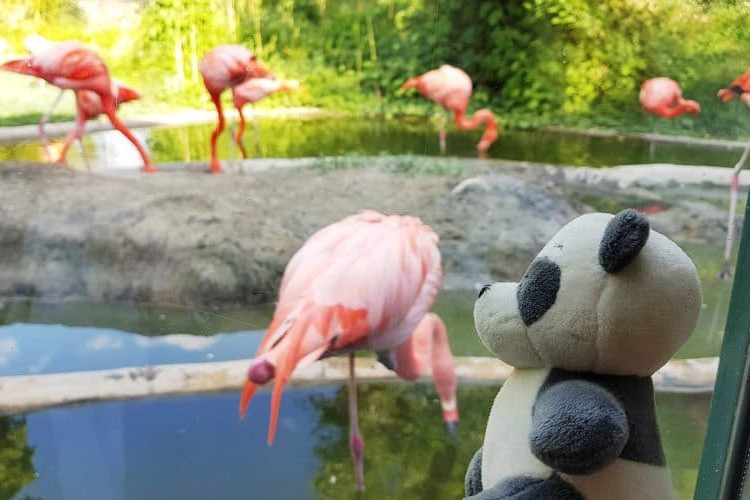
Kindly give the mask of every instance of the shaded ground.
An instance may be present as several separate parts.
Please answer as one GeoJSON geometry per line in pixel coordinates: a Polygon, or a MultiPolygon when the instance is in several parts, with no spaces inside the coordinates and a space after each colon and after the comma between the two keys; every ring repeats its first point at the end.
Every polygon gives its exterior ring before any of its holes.
{"type": "Polygon", "coordinates": [[[652,217],[653,225],[680,243],[721,245],[726,229],[727,169],[718,169],[681,184],[673,171],[655,169],[626,175],[616,169],[595,170],[552,167],[509,162],[405,157],[352,158],[247,162],[224,175],[212,176],[199,172],[202,167],[166,167],[163,173],[146,176],[138,174],[88,174],[37,164],[0,164],[0,295],[58,298],[73,297],[112,301],[139,297],[185,304],[239,304],[271,301],[287,260],[313,231],[364,208],[419,216],[440,234],[447,288],[468,288],[491,279],[517,279],[537,251],[559,227],[580,213],[596,210],[614,211],[631,205],[659,212],[652,217]]]}

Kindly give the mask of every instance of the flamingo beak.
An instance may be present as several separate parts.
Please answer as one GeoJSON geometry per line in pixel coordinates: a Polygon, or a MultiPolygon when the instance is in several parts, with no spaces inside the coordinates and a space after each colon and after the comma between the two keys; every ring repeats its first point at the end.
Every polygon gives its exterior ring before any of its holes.
{"type": "Polygon", "coordinates": [[[458,435],[458,421],[447,421],[445,422],[448,435],[452,438],[456,438],[458,435]]]}

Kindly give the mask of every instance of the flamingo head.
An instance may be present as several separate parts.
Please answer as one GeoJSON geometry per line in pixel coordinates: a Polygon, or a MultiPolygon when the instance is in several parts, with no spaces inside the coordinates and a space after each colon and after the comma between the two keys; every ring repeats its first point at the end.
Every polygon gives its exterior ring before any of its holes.
{"type": "Polygon", "coordinates": [[[685,100],[684,103],[685,112],[690,113],[700,113],[701,109],[700,105],[697,101],[691,100],[685,100]]]}
{"type": "Polygon", "coordinates": [[[116,99],[119,104],[139,99],[141,97],[140,93],[135,90],[124,85],[117,85],[116,99]]]}
{"type": "Polygon", "coordinates": [[[4,70],[21,74],[39,77],[41,76],[40,69],[38,66],[34,65],[31,58],[26,58],[22,59],[11,60],[0,65],[0,70],[4,70]]]}
{"type": "Polygon", "coordinates": [[[246,67],[246,71],[249,78],[275,78],[274,76],[268,68],[257,60],[257,57],[253,55],[250,60],[246,67]]]}
{"type": "Polygon", "coordinates": [[[736,96],[741,96],[744,91],[739,85],[733,85],[727,89],[723,88],[718,91],[717,96],[724,102],[728,102],[732,100],[736,96]]]}

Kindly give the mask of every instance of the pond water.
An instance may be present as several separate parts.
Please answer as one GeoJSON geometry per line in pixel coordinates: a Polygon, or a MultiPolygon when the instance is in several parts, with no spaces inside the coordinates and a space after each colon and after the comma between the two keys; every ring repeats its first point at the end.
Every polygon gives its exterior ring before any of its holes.
{"type": "MultiPolygon", "coordinates": [[[[346,390],[338,385],[288,390],[284,398],[276,443],[270,449],[266,445],[270,392],[262,391],[251,406],[247,420],[237,420],[237,393],[81,405],[0,418],[0,467],[0,498],[181,498],[353,498],[353,480],[347,445],[346,390]]],[[[98,369],[150,364],[250,359],[273,312],[270,306],[211,311],[160,303],[117,304],[47,303],[29,300],[0,301],[0,376],[98,369]]],[[[453,440],[445,434],[433,386],[425,384],[364,384],[359,387],[362,431],[366,441],[367,494],[363,498],[460,498],[466,465],[482,440],[486,415],[498,386],[462,385],[458,394],[462,417],[459,437],[453,440]]],[[[664,443],[680,498],[691,498],[708,417],[710,396],[658,394],[657,402],[664,443]]],[[[685,246],[698,265],[704,284],[704,305],[697,332],[678,355],[685,357],[718,354],[732,282],[717,281],[721,249],[685,246]]],[[[434,309],[445,319],[456,355],[488,355],[474,332],[472,313],[475,292],[451,291],[442,293],[434,309]]]]}
{"type": "MultiPolygon", "coordinates": [[[[0,453],[0,471],[11,471],[12,476],[0,477],[0,491],[17,493],[16,498],[124,499],[129,498],[229,499],[262,498],[270,499],[355,498],[347,440],[346,390],[336,386],[294,389],[285,392],[276,442],[270,449],[265,442],[271,393],[262,391],[253,402],[246,421],[236,417],[237,394],[230,394],[105,403],[56,409],[15,417],[0,417],[0,442],[7,442],[6,453],[0,453]]],[[[362,384],[358,387],[362,432],[366,442],[365,463],[367,490],[362,498],[461,499],[465,470],[474,451],[481,445],[487,412],[498,386],[462,386],[457,397],[462,414],[458,438],[448,437],[439,416],[439,405],[430,385],[362,384]]],[[[704,396],[657,394],[657,410],[667,457],[680,499],[692,498],[711,398],[704,396]]]]}
{"type": "MultiPolygon", "coordinates": [[[[273,158],[283,157],[290,158],[344,155],[403,154],[439,155],[435,124],[429,120],[417,120],[334,118],[281,119],[261,118],[259,122],[259,140],[256,146],[253,126],[249,126],[245,136],[245,142],[250,157],[273,158]]],[[[504,130],[487,155],[493,158],[593,167],[646,163],[671,163],[693,165],[733,166],[742,151],[720,147],[652,142],[634,137],[598,137],[547,131],[504,130]]],[[[209,156],[209,138],[214,124],[174,127],[140,128],[135,131],[141,140],[145,140],[155,162],[208,160],[209,156]]],[[[139,165],[141,161],[134,148],[117,131],[87,133],[84,141],[90,163],[103,167],[114,168],[139,165]]],[[[475,147],[481,133],[477,131],[461,131],[451,127],[448,136],[448,156],[476,157],[475,147]]],[[[23,141],[15,144],[0,143],[0,161],[9,160],[41,161],[43,157],[38,141],[23,141]]],[[[240,158],[237,149],[225,131],[219,142],[220,157],[226,159],[240,158]]],[[[84,159],[79,148],[74,146],[68,155],[71,166],[84,167],[84,159]]]]}

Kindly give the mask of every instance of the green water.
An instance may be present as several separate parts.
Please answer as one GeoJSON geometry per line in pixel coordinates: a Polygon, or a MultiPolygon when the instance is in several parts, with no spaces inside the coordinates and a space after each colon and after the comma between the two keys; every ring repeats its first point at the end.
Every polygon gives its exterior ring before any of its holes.
{"type": "MultiPolygon", "coordinates": [[[[435,123],[424,119],[396,120],[360,119],[356,118],[259,119],[259,140],[256,144],[254,129],[250,125],[244,137],[249,157],[272,158],[290,158],[345,155],[414,154],[435,156],[440,154],[435,123]]],[[[696,145],[653,143],[642,139],[622,137],[597,137],[548,131],[504,130],[487,155],[492,158],[595,167],[647,163],[669,163],[699,165],[733,166],[740,154],[739,150],[696,145]]],[[[135,130],[146,143],[155,162],[200,161],[209,159],[209,138],[214,124],[177,126],[135,130]]],[[[141,163],[134,149],[116,131],[88,133],[85,140],[87,154],[92,164],[105,167],[133,166],[141,163]]],[[[448,134],[448,156],[476,157],[476,145],[482,133],[475,131],[463,131],[451,127],[448,134]]],[[[0,144],[0,161],[15,160],[41,161],[42,155],[37,139],[0,144]]],[[[240,158],[237,150],[226,131],[219,140],[219,157],[225,159],[240,158]]],[[[85,164],[78,146],[71,148],[68,158],[71,165],[81,167],[85,164]]]]}

